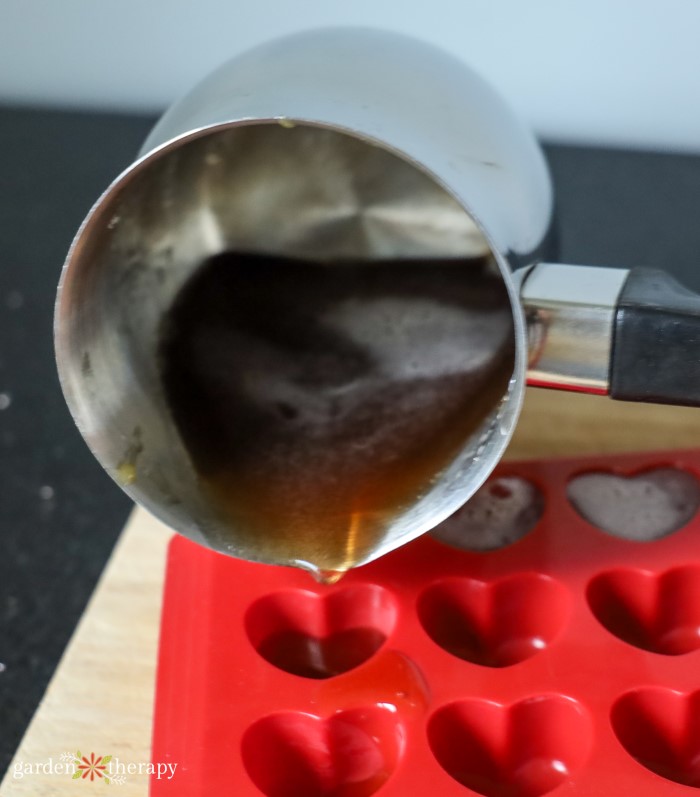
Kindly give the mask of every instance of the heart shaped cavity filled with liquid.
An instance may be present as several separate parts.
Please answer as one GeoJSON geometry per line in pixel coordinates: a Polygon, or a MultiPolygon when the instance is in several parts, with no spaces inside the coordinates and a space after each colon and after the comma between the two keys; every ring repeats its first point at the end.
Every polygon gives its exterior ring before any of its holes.
{"type": "Polygon", "coordinates": [[[668,535],[686,525],[694,516],[700,506],[700,484],[693,474],[675,468],[665,467],[626,476],[603,472],[591,472],[578,475],[569,482],[567,489],[568,498],[575,509],[585,520],[612,535],[635,541],[652,541],[668,535]]]}
{"type": "MultiPolygon", "coordinates": [[[[659,687],[637,689],[624,695],[614,705],[611,714],[612,725],[619,740],[630,755],[646,768],[667,779],[688,786],[700,788],[700,690],[689,694],[659,687]]],[[[659,793],[663,794],[663,786],[659,786],[659,793]]]]}
{"type": "Polygon", "coordinates": [[[464,700],[444,706],[431,717],[428,727],[428,737],[431,748],[440,765],[459,783],[485,797],[538,797],[571,780],[587,758],[592,742],[592,725],[587,710],[570,698],[559,695],[532,696],[509,706],[482,700],[464,700]]]}
{"type": "Polygon", "coordinates": [[[382,786],[394,770],[403,751],[404,732],[394,713],[376,706],[340,712],[326,719],[304,713],[288,712],[267,716],[253,724],[244,735],[241,748],[246,771],[259,790],[267,797],[369,797],[382,786]]]}
{"type": "Polygon", "coordinates": [[[378,651],[394,628],[397,612],[395,601],[388,591],[376,585],[356,585],[338,589],[325,595],[305,590],[287,590],[268,595],[254,603],[246,613],[245,623],[248,638],[261,656],[278,668],[295,675],[317,679],[335,676],[361,665],[378,651]]]}
{"type": "Polygon", "coordinates": [[[557,635],[567,621],[570,605],[569,593],[564,586],[547,575],[535,573],[522,573],[491,582],[467,578],[455,578],[445,579],[431,585],[419,596],[418,607],[419,618],[425,630],[435,643],[459,658],[484,666],[501,667],[512,665],[525,660],[545,649],[557,635]]]}
{"type": "Polygon", "coordinates": [[[666,655],[680,655],[700,649],[700,564],[679,566],[660,573],[630,568],[621,568],[599,574],[589,584],[587,596],[590,607],[599,622],[612,633],[624,641],[639,648],[666,655]]]}
{"type": "Polygon", "coordinates": [[[516,476],[505,476],[492,479],[476,492],[464,506],[433,530],[432,536],[444,543],[464,550],[485,551],[497,549],[516,542],[530,532],[540,520],[544,510],[544,497],[537,487],[530,482],[516,476]]]}

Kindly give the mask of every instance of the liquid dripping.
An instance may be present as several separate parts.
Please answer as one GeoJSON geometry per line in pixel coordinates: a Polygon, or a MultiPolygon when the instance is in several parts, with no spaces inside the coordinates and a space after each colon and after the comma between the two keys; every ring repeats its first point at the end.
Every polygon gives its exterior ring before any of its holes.
{"type": "Polygon", "coordinates": [[[338,583],[345,574],[346,571],[330,570],[315,570],[313,574],[318,583],[329,586],[338,583]]]}
{"type": "Polygon", "coordinates": [[[316,263],[272,256],[226,253],[207,260],[182,289],[165,319],[160,349],[161,377],[169,408],[217,521],[212,546],[243,550],[264,561],[308,565],[325,584],[379,553],[392,524],[430,490],[441,473],[476,435],[506,393],[513,369],[514,341],[510,304],[503,282],[485,259],[316,263]]]}

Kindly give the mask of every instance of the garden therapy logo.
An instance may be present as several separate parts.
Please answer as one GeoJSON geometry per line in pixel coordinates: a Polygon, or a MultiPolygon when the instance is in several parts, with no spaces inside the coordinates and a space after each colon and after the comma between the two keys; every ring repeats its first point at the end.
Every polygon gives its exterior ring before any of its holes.
{"type": "Polygon", "coordinates": [[[52,757],[42,761],[15,761],[12,766],[12,777],[17,780],[33,776],[67,776],[78,782],[83,781],[100,782],[106,785],[121,785],[127,782],[127,776],[147,776],[159,780],[163,779],[172,780],[179,764],[173,763],[142,761],[123,761],[112,755],[98,755],[93,752],[85,755],[78,750],[74,752],[64,752],[57,758],[52,757]]]}
{"type": "Polygon", "coordinates": [[[75,766],[75,771],[71,777],[75,780],[80,779],[93,781],[97,779],[101,779],[108,785],[112,784],[121,785],[126,780],[124,775],[110,775],[111,770],[107,769],[112,760],[112,755],[101,756],[97,756],[92,752],[87,756],[83,756],[79,749],[74,755],[71,753],[64,753],[61,757],[62,760],[72,762],[75,766]]]}

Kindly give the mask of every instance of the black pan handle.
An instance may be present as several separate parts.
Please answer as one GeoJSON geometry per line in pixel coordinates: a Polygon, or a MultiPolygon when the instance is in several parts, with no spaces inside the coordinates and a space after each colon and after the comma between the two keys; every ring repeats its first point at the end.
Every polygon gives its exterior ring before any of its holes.
{"type": "Polygon", "coordinates": [[[615,399],[692,406],[700,406],[700,296],[682,285],[664,271],[637,267],[630,272],[619,296],[614,324],[610,373],[610,396],[615,399]]]}

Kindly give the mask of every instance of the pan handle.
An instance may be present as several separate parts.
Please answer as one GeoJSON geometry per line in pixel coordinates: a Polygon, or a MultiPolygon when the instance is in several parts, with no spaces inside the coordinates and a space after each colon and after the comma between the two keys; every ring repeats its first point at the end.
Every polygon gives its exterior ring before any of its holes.
{"type": "Polygon", "coordinates": [[[644,268],[629,270],[541,263],[515,275],[520,283],[520,295],[528,327],[529,351],[528,384],[538,386],[608,395],[615,399],[692,406],[700,406],[700,296],[686,288],[665,272],[644,268]]]}
{"type": "Polygon", "coordinates": [[[700,296],[682,285],[664,271],[644,268],[638,268],[631,271],[624,284],[617,306],[610,373],[610,396],[615,399],[692,406],[700,406],[700,296]]]}

